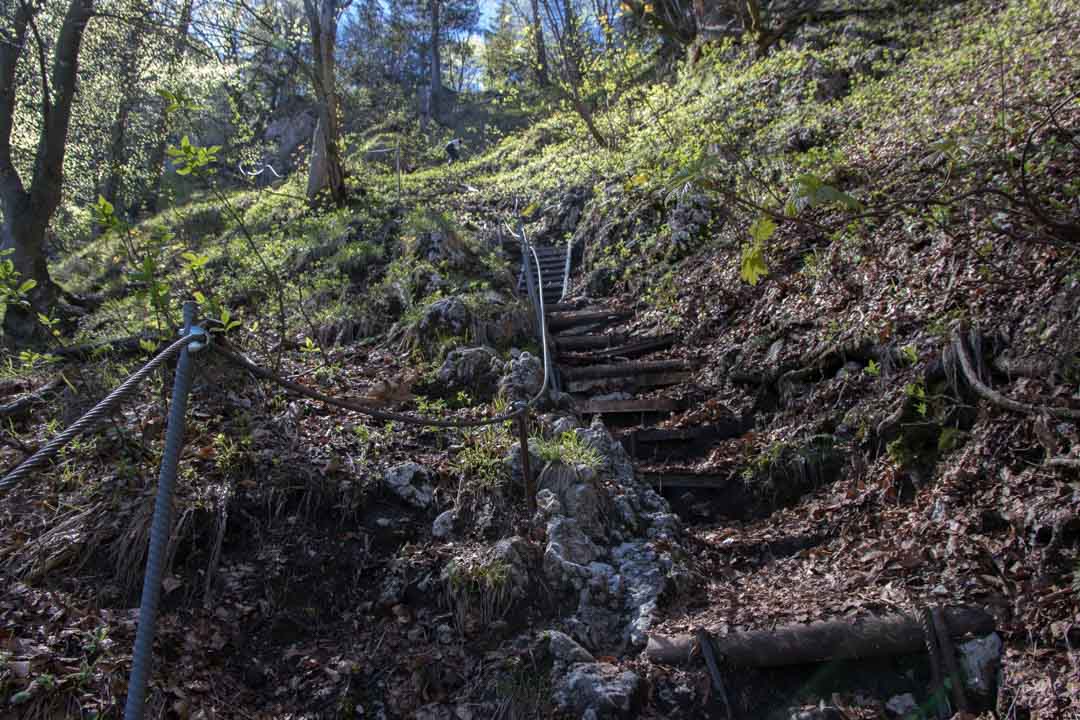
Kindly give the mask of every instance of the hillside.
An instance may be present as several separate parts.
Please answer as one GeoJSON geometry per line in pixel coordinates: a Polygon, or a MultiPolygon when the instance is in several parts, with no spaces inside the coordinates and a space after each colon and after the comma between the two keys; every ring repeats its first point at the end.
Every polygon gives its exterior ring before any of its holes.
{"type": "MultiPolygon", "coordinates": [[[[604,103],[585,115],[567,103],[527,115],[493,103],[460,113],[507,129],[468,135],[460,162],[445,163],[441,137],[402,133],[392,112],[347,139],[345,201],[308,202],[304,173],[232,183],[197,137],[186,163],[205,178],[170,207],[125,218],[103,199],[91,210],[97,226],[51,260],[52,276],[83,310],[43,320],[56,339],[5,351],[2,468],[13,469],[175,339],[181,302],[194,299],[211,347],[190,355],[195,368],[169,536],[145,715],[163,718],[1080,718],[1080,296],[1080,4],[1073,0],[958,2],[817,3],[767,48],[733,38],[700,43],[662,67],[617,54],[604,103]],[[885,618],[908,624],[856,652],[850,635],[885,618]],[[520,409],[529,402],[525,463],[517,421],[479,422],[520,409]],[[842,637],[776,640],[826,623],[842,637]],[[717,668],[695,633],[702,628],[721,650],[717,668]],[[933,632],[933,608],[947,608],[952,631],[933,632]],[[666,657],[656,648],[692,636],[666,657]],[[522,268],[543,282],[531,295],[522,268]]],[[[174,362],[168,362],[99,428],[73,441],[43,470],[0,494],[0,717],[121,717],[128,684],[174,362]]]]}

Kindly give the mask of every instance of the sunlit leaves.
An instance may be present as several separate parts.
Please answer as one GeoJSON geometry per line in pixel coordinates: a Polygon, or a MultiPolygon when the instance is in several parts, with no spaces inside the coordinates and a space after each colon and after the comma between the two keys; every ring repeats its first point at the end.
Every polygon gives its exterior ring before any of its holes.
{"type": "Polygon", "coordinates": [[[751,226],[749,230],[751,241],[743,246],[741,255],[740,272],[741,279],[748,284],[756,286],[768,273],[768,267],[765,262],[764,257],[765,244],[774,234],[776,230],[776,223],[766,215],[761,215],[751,226]]]}
{"type": "Polygon", "coordinates": [[[796,177],[790,198],[785,208],[785,212],[789,217],[794,216],[806,208],[836,204],[853,211],[859,211],[864,207],[856,198],[827,184],[820,178],[814,174],[806,173],[796,177]]]}

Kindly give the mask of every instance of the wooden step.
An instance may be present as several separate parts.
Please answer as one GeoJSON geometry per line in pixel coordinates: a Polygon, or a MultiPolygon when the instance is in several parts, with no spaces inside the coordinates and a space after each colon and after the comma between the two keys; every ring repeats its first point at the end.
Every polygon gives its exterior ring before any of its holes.
{"type": "Polygon", "coordinates": [[[697,365],[693,362],[686,360],[664,360],[662,361],[643,361],[593,365],[581,367],[567,367],[560,364],[560,370],[564,379],[570,380],[629,377],[636,377],[656,373],[663,373],[693,369],[697,365]]]}
{"type": "MultiPolygon", "coordinates": [[[[614,358],[629,358],[636,357],[665,349],[674,344],[677,336],[669,335],[638,340],[628,343],[602,347],[594,351],[571,356],[564,359],[578,363],[590,360],[608,360],[614,358]]],[[[560,351],[567,352],[560,342],[559,347],[560,351]]]]}
{"type": "Polygon", "coordinates": [[[693,381],[695,377],[694,371],[673,371],[669,372],[643,374],[631,377],[593,378],[564,381],[567,391],[572,392],[594,392],[602,390],[614,390],[635,391],[644,389],[677,385],[693,381]]]}
{"type": "Polygon", "coordinates": [[[556,343],[559,350],[565,352],[583,351],[608,348],[625,342],[630,335],[626,333],[617,332],[608,334],[587,334],[575,336],[568,336],[557,339],[556,343]]]}
{"type": "Polygon", "coordinates": [[[624,400],[592,400],[576,401],[575,406],[577,411],[582,414],[617,414],[640,413],[666,413],[675,412],[681,409],[682,404],[679,400],[671,398],[635,398],[624,400]]]}
{"type": "Polygon", "coordinates": [[[633,312],[625,311],[576,311],[568,313],[554,313],[549,319],[549,324],[552,329],[562,329],[588,323],[607,322],[618,322],[628,319],[633,316],[633,312]]]}
{"type": "Polygon", "coordinates": [[[647,428],[630,431],[619,435],[619,439],[632,439],[637,443],[659,443],[675,441],[685,441],[705,439],[729,439],[742,435],[746,426],[741,418],[733,418],[719,423],[682,428],[647,428]]]}
{"type": "Polygon", "coordinates": [[[638,478],[656,488],[688,488],[723,489],[731,483],[731,474],[700,473],[681,471],[644,470],[638,472],[638,478]]]}

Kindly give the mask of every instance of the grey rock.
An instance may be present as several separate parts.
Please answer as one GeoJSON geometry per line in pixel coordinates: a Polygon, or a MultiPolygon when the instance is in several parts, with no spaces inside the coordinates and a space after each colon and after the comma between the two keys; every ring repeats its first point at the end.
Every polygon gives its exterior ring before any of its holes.
{"type": "Polygon", "coordinates": [[[550,489],[545,488],[538,491],[536,496],[537,508],[538,512],[547,520],[556,515],[561,515],[564,511],[561,503],[557,495],[550,489]]]}
{"type": "Polygon", "coordinates": [[[457,518],[455,510],[447,510],[437,516],[432,525],[432,536],[439,539],[445,539],[453,534],[457,518]]]}
{"type": "Polygon", "coordinates": [[[957,648],[963,671],[965,685],[973,692],[984,697],[991,697],[997,687],[1003,648],[1002,640],[996,632],[989,635],[959,644],[957,648]]]}
{"type": "Polygon", "coordinates": [[[441,299],[432,303],[426,308],[417,325],[417,330],[422,341],[433,342],[439,334],[457,336],[464,335],[471,323],[471,313],[463,301],[455,297],[441,299]]]}
{"type": "Polygon", "coordinates": [[[598,557],[599,550],[589,537],[584,533],[575,521],[558,515],[550,521],[547,527],[548,544],[545,550],[543,564],[545,573],[557,586],[581,588],[590,575],[587,565],[598,557]]]}
{"type": "Polygon", "coordinates": [[[506,565],[509,569],[510,596],[517,598],[525,597],[531,583],[529,570],[534,554],[533,546],[528,543],[523,537],[514,536],[502,540],[495,544],[492,550],[492,559],[506,565]]]}
{"type": "Polygon", "coordinates": [[[540,390],[543,384],[543,364],[541,359],[524,350],[506,364],[503,377],[499,382],[499,392],[511,402],[531,400],[540,390]]]}
{"type": "Polygon", "coordinates": [[[914,696],[910,693],[906,693],[894,696],[886,702],[886,710],[894,716],[899,717],[906,717],[910,714],[918,711],[918,704],[914,696]]]}
{"type": "Polygon", "coordinates": [[[405,462],[394,466],[387,470],[383,478],[385,486],[403,501],[415,507],[422,509],[429,507],[433,499],[434,490],[431,484],[431,475],[428,469],[414,462],[405,462]]]}
{"type": "Polygon", "coordinates": [[[572,416],[560,416],[552,423],[552,434],[557,437],[580,427],[577,419],[572,416]]]}
{"type": "Polygon", "coordinates": [[[610,718],[627,718],[639,707],[644,687],[639,676],[629,671],[620,672],[615,666],[604,663],[580,663],[572,666],[568,672],[557,679],[554,689],[553,696],[558,706],[581,717],[610,718]]]}
{"type": "Polygon", "coordinates": [[[453,269],[465,269],[469,263],[470,255],[460,236],[455,233],[441,230],[430,231],[418,234],[414,250],[416,256],[436,264],[445,263],[453,269]]]}
{"type": "Polygon", "coordinates": [[[551,630],[546,633],[551,654],[556,661],[568,664],[579,663],[592,663],[596,660],[588,651],[567,635],[559,631],[551,630]]]}
{"type": "Polygon", "coordinates": [[[491,399],[496,389],[496,385],[502,373],[503,365],[492,348],[484,347],[474,347],[472,348],[458,348],[448,353],[437,374],[437,379],[449,390],[467,390],[479,399],[491,399]]]}

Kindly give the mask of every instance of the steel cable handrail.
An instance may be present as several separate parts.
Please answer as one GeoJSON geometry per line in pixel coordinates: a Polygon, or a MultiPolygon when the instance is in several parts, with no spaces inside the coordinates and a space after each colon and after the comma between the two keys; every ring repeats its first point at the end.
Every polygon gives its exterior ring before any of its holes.
{"type": "Polygon", "coordinates": [[[98,424],[120,404],[131,396],[146,377],[193,342],[205,339],[205,334],[201,329],[196,332],[192,332],[177,340],[161,352],[86,413],[0,480],[0,492],[5,492],[57,455],[74,438],[98,424]]]}

